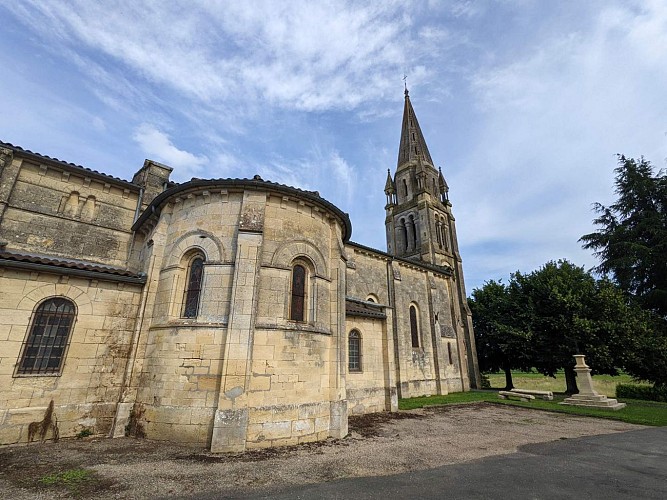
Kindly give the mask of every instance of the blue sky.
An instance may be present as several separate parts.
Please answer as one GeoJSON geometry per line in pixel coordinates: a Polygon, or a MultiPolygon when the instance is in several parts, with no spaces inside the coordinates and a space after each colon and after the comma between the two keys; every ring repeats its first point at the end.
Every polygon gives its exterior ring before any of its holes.
{"type": "Polygon", "coordinates": [[[588,268],[596,263],[590,253],[579,248],[578,237],[593,230],[591,203],[612,201],[615,153],[645,157],[664,168],[667,151],[667,1],[641,1],[386,1],[379,2],[253,1],[166,2],[162,1],[20,1],[1,4],[2,34],[0,38],[0,140],[127,179],[149,158],[174,166],[173,179],[254,176],[313,190],[351,214],[354,241],[385,250],[383,186],[387,168],[395,170],[403,105],[403,75],[407,73],[411,99],[435,163],[442,168],[450,188],[468,291],[490,279],[506,278],[514,270],[529,271],[552,259],[565,258],[588,268]]]}

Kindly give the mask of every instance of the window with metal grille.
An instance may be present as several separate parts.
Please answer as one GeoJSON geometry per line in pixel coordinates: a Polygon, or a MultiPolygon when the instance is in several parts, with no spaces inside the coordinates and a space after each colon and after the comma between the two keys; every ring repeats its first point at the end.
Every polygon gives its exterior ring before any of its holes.
{"type": "Polygon", "coordinates": [[[410,322],[412,345],[413,348],[419,348],[420,344],[419,343],[419,337],[416,306],[411,305],[409,310],[410,322]]]}
{"type": "Polygon", "coordinates": [[[197,317],[202,289],[204,268],[204,260],[202,256],[197,256],[191,261],[188,274],[187,285],[185,292],[184,306],[183,313],[183,317],[188,318],[193,318],[197,317]]]}
{"type": "Polygon", "coordinates": [[[306,289],[306,269],[301,265],[298,264],[293,267],[292,274],[291,306],[290,309],[290,319],[296,321],[305,321],[305,313],[304,309],[306,289]]]}
{"type": "Polygon", "coordinates": [[[60,374],[64,360],[64,355],[75,318],[75,306],[70,300],[58,297],[43,301],[35,311],[26,342],[21,357],[16,375],[29,374],[60,374]]]}
{"type": "Polygon", "coordinates": [[[361,371],[361,334],[356,330],[350,331],[348,342],[349,347],[348,352],[348,363],[349,371],[361,371]]]}

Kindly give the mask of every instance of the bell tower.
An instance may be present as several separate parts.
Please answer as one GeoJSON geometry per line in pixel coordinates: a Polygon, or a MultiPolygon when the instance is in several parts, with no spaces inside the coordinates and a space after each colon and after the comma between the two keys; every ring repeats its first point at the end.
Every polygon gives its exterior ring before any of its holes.
{"type": "Polygon", "coordinates": [[[451,207],[448,197],[448,187],[441,170],[435,167],[410,100],[409,93],[406,88],[402,128],[396,172],[393,178],[389,169],[384,191],[387,197],[385,225],[386,223],[387,252],[392,255],[455,269],[458,250],[451,207]]]}
{"type": "Polygon", "coordinates": [[[471,387],[480,389],[481,383],[477,361],[471,315],[467,303],[461,258],[459,252],[454,219],[448,194],[449,189],[441,170],[435,167],[410,100],[409,93],[406,87],[402,126],[397,165],[394,177],[389,169],[384,191],[387,197],[385,222],[387,243],[387,251],[390,255],[443,268],[451,277],[448,294],[450,298],[452,326],[461,342],[459,346],[466,354],[471,387]]]}

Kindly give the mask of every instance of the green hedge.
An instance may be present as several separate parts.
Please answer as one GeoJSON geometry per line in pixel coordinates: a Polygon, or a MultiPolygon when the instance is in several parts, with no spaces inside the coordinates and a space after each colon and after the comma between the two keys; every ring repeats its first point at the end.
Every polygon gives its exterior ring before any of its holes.
{"type": "Polygon", "coordinates": [[[618,384],[616,387],[616,397],[621,398],[636,399],[663,402],[667,402],[667,386],[660,387],[626,384],[618,384]]]}

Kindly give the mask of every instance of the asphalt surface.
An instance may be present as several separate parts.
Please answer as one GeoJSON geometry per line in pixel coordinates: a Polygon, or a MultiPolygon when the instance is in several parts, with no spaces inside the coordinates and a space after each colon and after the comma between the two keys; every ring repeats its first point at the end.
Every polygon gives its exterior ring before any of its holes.
{"type": "MultiPolygon", "coordinates": [[[[397,475],[348,479],[276,491],[247,498],[294,499],[404,499],[409,498],[432,499],[563,499],[567,498],[596,499],[667,499],[667,428],[651,428],[634,431],[564,440],[549,443],[526,445],[516,453],[486,458],[475,461],[397,475]]],[[[196,498],[221,498],[214,495],[204,495],[196,498]]]]}

